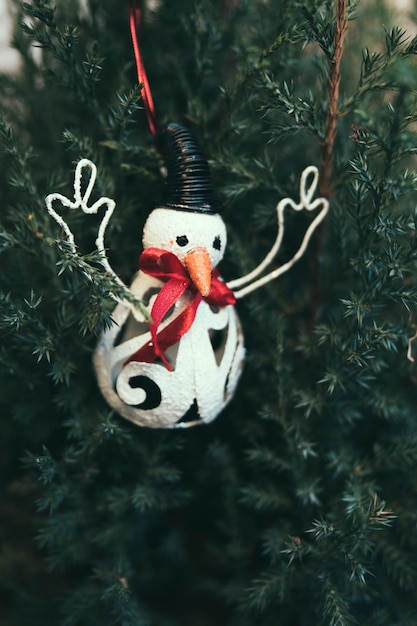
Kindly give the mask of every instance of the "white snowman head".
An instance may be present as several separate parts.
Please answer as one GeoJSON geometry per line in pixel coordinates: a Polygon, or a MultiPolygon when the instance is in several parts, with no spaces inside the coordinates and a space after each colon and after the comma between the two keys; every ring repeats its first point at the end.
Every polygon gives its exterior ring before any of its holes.
{"type": "Polygon", "coordinates": [[[210,274],[223,257],[227,241],[226,227],[218,212],[221,207],[213,201],[213,192],[208,164],[190,130],[176,124],[170,124],[163,128],[161,140],[166,154],[168,174],[163,201],[151,212],[145,224],[143,232],[143,245],[145,249],[153,247],[169,251],[176,255],[187,269],[195,285],[204,297],[210,292],[210,274]]]}
{"type": "Polygon", "coordinates": [[[156,208],[150,214],[145,224],[143,232],[143,245],[145,249],[152,247],[163,249],[174,253],[186,267],[194,284],[200,291],[203,296],[207,296],[210,290],[210,279],[211,273],[223,257],[227,239],[225,224],[219,214],[203,214],[179,211],[167,208],[156,208]]]}

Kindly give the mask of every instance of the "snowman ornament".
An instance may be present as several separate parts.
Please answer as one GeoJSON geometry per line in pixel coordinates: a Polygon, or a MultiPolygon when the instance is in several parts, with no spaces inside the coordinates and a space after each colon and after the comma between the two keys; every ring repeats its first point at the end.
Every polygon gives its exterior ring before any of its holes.
{"type": "MultiPolygon", "coordinates": [[[[143,228],[143,251],[139,258],[139,269],[128,289],[144,306],[140,309],[126,299],[119,299],[112,315],[113,325],[101,334],[93,359],[99,388],[109,405],[122,416],[140,426],[155,428],[181,428],[211,422],[232,399],[242,370],[245,352],[242,331],[235,305],[237,300],[288,271],[303,254],[313,233],[328,212],[328,201],[324,198],[313,199],[318,183],[318,171],[314,166],[307,167],[301,175],[299,204],[287,197],[277,204],[278,235],[270,251],[262,262],[247,275],[226,283],[219,274],[218,265],[223,257],[227,242],[226,227],[220,214],[221,208],[214,200],[209,166],[191,131],[177,124],[169,124],[160,131],[160,141],[166,158],[167,174],[163,197],[150,214],[143,228]],[[284,210],[288,205],[294,210],[316,211],[298,250],[289,261],[266,274],[265,270],[276,256],[284,237],[284,210]]],[[[63,229],[72,252],[77,253],[74,236],[66,222],[53,206],[56,200],[69,209],[81,209],[86,213],[96,213],[103,206],[107,207],[99,229],[96,244],[104,267],[118,282],[123,283],[111,267],[105,252],[104,235],[115,205],[114,201],[104,197],[88,205],[97,174],[95,164],[83,158],[77,165],[74,182],[74,201],[56,192],[46,197],[47,210],[63,229]],[[80,183],[89,170],[90,178],[87,186],[80,183]]]]}

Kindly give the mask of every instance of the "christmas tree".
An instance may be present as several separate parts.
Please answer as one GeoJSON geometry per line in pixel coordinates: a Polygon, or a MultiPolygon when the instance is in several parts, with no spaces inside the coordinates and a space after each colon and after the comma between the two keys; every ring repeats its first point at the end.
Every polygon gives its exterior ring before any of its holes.
{"type": "MultiPolygon", "coordinates": [[[[220,272],[226,281],[251,271],[269,250],[277,229],[276,205],[283,197],[298,199],[300,173],[310,164],[319,167],[319,195],[329,199],[329,214],[310,242],[306,253],[286,274],[237,303],[248,355],[236,395],[213,423],[185,429],[145,428],[125,420],[101,397],[91,359],[100,334],[111,327],[115,296],[126,295],[122,286],[103,267],[94,243],[102,216],[61,209],[76,236],[75,250],[45,208],[45,197],[53,191],[72,198],[74,169],[81,158],[92,159],[98,170],[92,200],[107,196],[117,203],[105,236],[109,259],[124,283],[129,284],[137,268],[143,226],[163,185],[161,156],[150,133],[129,32],[129,1],[111,0],[75,2],[35,0],[12,4],[14,44],[19,53],[19,70],[0,75],[1,297],[1,406],[0,613],[4,626],[96,626],[277,626],[416,625],[417,483],[417,378],[413,337],[417,321],[416,206],[417,37],[412,38],[413,15],[407,17],[409,32],[396,24],[406,22],[384,3],[302,0],[175,0],[144,3],[139,42],[159,118],[191,127],[209,162],[216,193],[223,207],[229,238],[220,272]]],[[[289,210],[278,265],[292,256],[312,218],[289,210]]]]}

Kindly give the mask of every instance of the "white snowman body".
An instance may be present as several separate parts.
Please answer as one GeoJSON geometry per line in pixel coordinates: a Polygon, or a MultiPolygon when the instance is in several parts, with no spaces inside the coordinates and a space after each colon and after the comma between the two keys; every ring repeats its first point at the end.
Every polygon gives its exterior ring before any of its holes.
{"type": "MultiPolygon", "coordinates": [[[[217,306],[208,304],[203,297],[191,327],[177,342],[166,350],[165,355],[172,368],[172,372],[161,362],[128,361],[130,357],[151,340],[149,325],[141,311],[126,301],[118,303],[112,315],[114,325],[102,334],[94,355],[94,364],[99,386],[107,402],[122,416],[139,425],[158,428],[186,427],[212,421],[232,398],[241,372],[244,356],[243,338],[239,320],[233,305],[217,306]]],[[[188,268],[193,279],[193,292],[197,283],[204,292],[205,287],[201,285],[222,258],[226,244],[226,228],[219,214],[203,214],[157,207],[150,215],[143,230],[143,248],[156,248],[171,252],[188,268]],[[188,261],[197,255],[196,266],[188,261]]],[[[137,299],[142,301],[149,314],[164,282],[139,270],[129,288],[137,299]]],[[[165,317],[157,332],[162,331],[178,317],[190,303],[193,293],[188,289],[178,300],[165,317]]]]}

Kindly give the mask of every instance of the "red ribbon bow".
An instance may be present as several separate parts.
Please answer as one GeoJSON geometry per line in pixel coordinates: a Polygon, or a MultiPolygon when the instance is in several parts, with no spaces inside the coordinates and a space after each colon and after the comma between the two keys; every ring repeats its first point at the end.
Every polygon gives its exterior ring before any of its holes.
{"type": "MultiPolygon", "coordinates": [[[[151,321],[149,325],[152,339],[138,350],[127,360],[126,364],[133,361],[152,363],[158,356],[169,371],[174,370],[163,353],[178,341],[189,330],[195,318],[198,306],[204,298],[196,288],[187,270],[178,258],[171,252],[156,248],[149,248],[143,251],[139,259],[139,268],[145,273],[160,279],[166,282],[158,294],[151,311],[151,321]],[[184,310],[158,334],[158,327],[169,310],[188,289],[195,295],[192,300],[184,310]]],[[[211,305],[223,306],[235,304],[236,299],[233,293],[224,282],[219,279],[219,273],[216,269],[212,271],[210,294],[203,300],[211,305]]]]}

